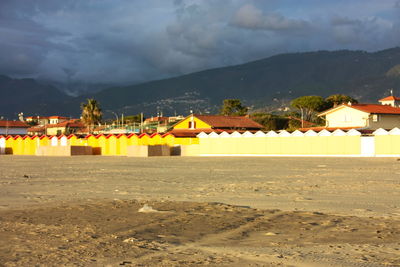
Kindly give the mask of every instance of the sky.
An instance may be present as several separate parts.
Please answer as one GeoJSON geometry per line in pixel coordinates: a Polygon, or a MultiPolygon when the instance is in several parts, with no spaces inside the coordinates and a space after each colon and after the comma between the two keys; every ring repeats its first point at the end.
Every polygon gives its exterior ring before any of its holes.
{"type": "Polygon", "coordinates": [[[135,83],[175,76],[211,68],[239,64],[283,53],[342,49],[376,51],[400,45],[400,0],[195,0],[0,0],[0,73],[14,77],[30,77],[64,82],[68,80],[92,83],[135,83]]]}

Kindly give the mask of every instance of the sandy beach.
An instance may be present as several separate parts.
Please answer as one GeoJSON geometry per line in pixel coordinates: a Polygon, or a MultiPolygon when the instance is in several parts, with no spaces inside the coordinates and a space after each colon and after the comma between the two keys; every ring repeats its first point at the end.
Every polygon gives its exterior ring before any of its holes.
{"type": "Polygon", "coordinates": [[[57,266],[251,266],[400,266],[400,162],[395,158],[199,158],[164,157],[152,158],[98,157],[92,156],[68,157],[0,156],[0,266],[32,266],[36,265],[57,266]],[[150,207],[147,212],[138,212],[142,207],[150,207]]]}

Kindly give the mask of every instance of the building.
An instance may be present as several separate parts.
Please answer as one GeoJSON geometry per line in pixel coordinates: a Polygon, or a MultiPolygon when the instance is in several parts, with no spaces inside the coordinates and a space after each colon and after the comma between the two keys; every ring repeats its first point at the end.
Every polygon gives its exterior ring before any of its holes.
{"type": "Polygon", "coordinates": [[[26,135],[27,133],[27,129],[30,127],[25,123],[20,121],[16,121],[0,120],[0,135],[26,135]]]}
{"type": "Polygon", "coordinates": [[[261,130],[263,126],[254,121],[247,117],[243,116],[233,116],[211,115],[197,115],[193,114],[188,116],[171,127],[174,128],[170,131],[174,136],[181,137],[191,137],[195,136],[201,132],[205,132],[207,133],[214,132],[235,132],[233,131],[243,132],[247,131],[254,132],[261,130]]]}
{"type": "Polygon", "coordinates": [[[160,133],[164,133],[175,123],[185,118],[182,116],[165,117],[161,116],[156,116],[158,117],[151,117],[146,119],[143,123],[143,128],[144,132],[153,133],[155,132],[160,133]]]}
{"type": "Polygon", "coordinates": [[[349,129],[353,128],[373,130],[380,128],[387,129],[392,129],[396,127],[400,127],[400,108],[398,105],[400,98],[391,96],[378,100],[383,104],[343,104],[320,113],[318,116],[325,117],[326,121],[325,128],[336,129],[349,129]]]}
{"type": "Polygon", "coordinates": [[[67,117],[57,116],[50,116],[49,119],[49,124],[56,124],[70,120],[71,119],[67,117]]]}
{"type": "Polygon", "coordinates": [[[383,105],[389,105],[393,107],[400,107],[400,99],[399,97],[389,96],[384,98],[383,98],[378,101],[383,105]]]}
{"type": "Polygon", "coordinates": [[[50,123],[49,118],[50,117],[42,116],[29,116],[25,118],[25,120],[27,123],[31,123],[41,125],[45,125],[50,123]]]}
{"type": "Polygon", "coordinates": [[[76,119],[65,121],[59,123],[35,126],[28,129],[28,134],[33,135],[67,135],[77,133],[83,131],[81,130],[86,130],[86,126],[83,123],[76,119]]]}
{"type": "Polygon", "coordinates": [[[157,117],[152,117],[145,119],[144,124],[144,125],[149,124],[155,123],[162,124],[166,124],[169,120],[169,118],[167,117],[155,116],[157,117]]]}
{"type": "Polygon", "coordinates": [[[35,123],[39,125],[56,124],[66,121],[70,120],[71,119],[67,117],[57,116],[52,116],[48,117],[44,116],[29,116],[25,118],[25,121],[29,123],[35,123]]]}

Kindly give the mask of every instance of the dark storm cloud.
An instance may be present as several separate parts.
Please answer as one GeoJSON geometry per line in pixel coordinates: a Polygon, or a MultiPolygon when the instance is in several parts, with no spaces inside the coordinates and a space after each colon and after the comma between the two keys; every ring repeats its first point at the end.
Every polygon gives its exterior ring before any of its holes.
{"type": "Polygon", "coordinates": [[[320,1],[312,0],[295,2],[287,0],[278,1],[234,0],[229,1],[215,0],[168,0],[135,1],[117,0],[67,0],[63,1],[45,0],[32,1],[14,0],[1,0],[0,5],[0,73],[16,76],[29,76],[53,79],[63,81],[67,79],[91,82],[136,82],[173,76],[209,68],[242,63],[280,53],[328,49],[356,49],[377,50],[399,45],[400,38],[399,29],[400,2],[396,0],[378,1],[371,0],[335,1],[320,1]]]}

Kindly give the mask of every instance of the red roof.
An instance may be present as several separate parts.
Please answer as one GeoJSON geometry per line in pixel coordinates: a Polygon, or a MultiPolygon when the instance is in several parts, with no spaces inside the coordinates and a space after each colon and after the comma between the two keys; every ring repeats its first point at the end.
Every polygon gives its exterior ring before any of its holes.
{"type": "Polygon", "coordinates": [[[319,116],[321,116],[331,112],[331,111],[344,107],[344,106],[356,109],[365,112],[373,114],[399,114],[400,116],[400,108],[396,107],[393,107],[389,105],[371,104],[354,104],[350,105],[346,104],[342,104],[342,105],[329,109],[319,114],[319,116]]]}
{"type": "Polygon", "coordinates": [[[28,127],[28,132],[43,132],[48,128],[64,127],[75,128],[85,128],[85,125],[82,123],[78,121],[74,120],[69,120],[71,121],[65,121],[60,123],[54,124],[50,124],[43,126],[36,126],[29,128],[28,127]]]}
{"type": "Polygon", "coordinates": [[[68,117],[56,116],[51,116],[47,118],[51,119],[70,119],[68,117]]]}
{"type": "MultiPolygon", "coordinates": [[[[232,133],[236,131],[236,130],[216,129],[211,129],[207,128],[201,129],[202,128],[198,128],[193,130],[189,129],[175,129],[165,134],[171,134],[176,137],[195,137],[202,132],[206,133],[208,134],[212,132],[217,132],[215,133],[219,134],[223,132],[232,133]]],[[[246,130],[237,130],[237,132],[242,133],[246,132],[244,131],[246,130]]],[[[249,131],[254,133],[258,131],[259,130],[252,130],[254,131],[249,131]]]]}
{"type": "Polygon", "coordinates": [[[48,119],[49,117],[44,116],[27,116],[29,117],[25,117],[25,119],[34,119],[32,120],[37,119],[39,118],[38,117],[40,118],[39,119],[48,119]]]}
{"type": "Polygon", "coordinates": [[[168,121],[169,118],[168,117],[164,117],[158,116],[160,117],[153,117],[145,119],[146,122],[153,122],[164,121],[168,121]]]}
{"type": "Polygon", "coordinates": [[[208,124],[213,128],[239,128],[260,129],[264,127],[261,125],[249,118],[244,116],[232,116],[212,115],[195,115],[193,116],[208,124]]]}
{"type": "Polygon", "coordinates": [[[390,96],[383,98],[378,101],[391,101],[395,100],[396,101],[400,101],[400,98],[398,97],[393,96],[390,96]]]}
{"type": "Polygon", "coordinates": [[[352,107],[359,110],[370,113],[379,114],[400,114],[400,108],[394,107],[388,105],[370,104],[353,104],[349,107],[352,107]]]}
{"type": "Polygon", "coordinates": [[[79,128],[84,128],[85,126],[84,124],[76,120],[68,120],[70,121],[66,121],[55,124],[50,124],[46,125],[46,128],[62,127],[79,128]]]}
{"type": "Polygon", "coordinates": [[[29,127],[26,123],[19,121],[14,121],[0,120],[0,127],[17,128],[29,128],[29,127]]]}
{"type": "Polygon", "coordinates": [[[39,132],[43,132],[43,134],[45,130],[44,126],[38,126],[36,127],[31,127],[26,130],[29,132],[37,132],[35,133],[39,132]]]}

